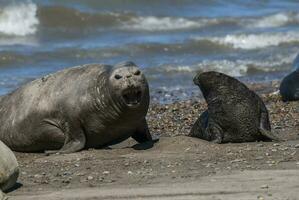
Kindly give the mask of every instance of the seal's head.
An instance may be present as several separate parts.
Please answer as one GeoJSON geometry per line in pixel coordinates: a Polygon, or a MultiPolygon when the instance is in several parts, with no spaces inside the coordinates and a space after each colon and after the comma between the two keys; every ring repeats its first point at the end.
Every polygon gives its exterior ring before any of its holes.
{"type": "Polygon", "coordinates": [[[199,73],[194,77],[193,82],[198,86],[199,86],[204,95],[208,93],[208,91],[214,90],[220,87],[222,86],[220,85],[226,85],[226,84],[229,80],[229,76],[226,75],[218,72],[213,71],[209,71],[207,72],[199,73]]]}
{"type": "Polygon", "coordinates": [[[226,95],[235,93],[236,92],[241,90],[248,89],[247,87],[236,79],[225,74],[218,72],[213,71],[209,71],[207,72],[199,73],[195,76],[193,80],[194,84],[198,85],[200,88],[205,98],[208,96],[212,95],[214,97],[218,96],[222,94],[226,94],[226,95]]]}
{"type": "Polygon", "coordinates": [[[116,65],[112,70],[109,77],[109,83],[110,89],[112,89],[114,94],[116,98],[120,99],[124,104],[130,108],[136,108],[142,105],[149,105],[149,90],[147,81],[144,75],[136,65],[132,62],[124,62],[116,65]]]}

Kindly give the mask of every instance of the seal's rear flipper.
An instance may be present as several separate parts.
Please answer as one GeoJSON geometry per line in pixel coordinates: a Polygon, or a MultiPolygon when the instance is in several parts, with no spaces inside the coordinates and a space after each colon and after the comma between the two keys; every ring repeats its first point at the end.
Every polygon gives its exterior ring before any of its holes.
{"type": "Polygon", "coordinates": [[[262,129],[259,129],[260,132],[263,137],[272,140],[270,141],[282,142],[283,140],[281,139],[275,134],[270,131],[262,129]]]}

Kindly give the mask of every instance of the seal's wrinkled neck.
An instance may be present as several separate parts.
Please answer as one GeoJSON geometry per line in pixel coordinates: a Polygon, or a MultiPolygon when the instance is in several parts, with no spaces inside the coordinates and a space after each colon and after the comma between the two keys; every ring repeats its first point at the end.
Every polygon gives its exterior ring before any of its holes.
{"type": "Polygon", "coordinates": [[[95,84],[93,93],[94,95],[94,108],[99,114],[101,118],[110,119],[110,120],[118,118],[120,114],[122,111],[123,106],[121,102],[117,100],[117,99],[114,95],[112,90],[111,92],[111,88],[109,85],[109,81],[107,77],[107,73],[103,73],[98,76],[98,77],[95,84]]]}

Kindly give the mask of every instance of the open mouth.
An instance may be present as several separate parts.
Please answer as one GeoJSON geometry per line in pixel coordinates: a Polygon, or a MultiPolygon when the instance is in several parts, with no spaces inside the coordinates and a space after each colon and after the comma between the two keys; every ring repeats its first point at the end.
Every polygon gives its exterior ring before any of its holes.
{"type": "Polygon", "coordinates": [[[141,90],[137,89],[131,89],[124,91],[122,95],[122,96],[124,100],[127,105],[133,107],[139,105],[140,101],[141,103],[141,98],[142,94],[141,90]]]}

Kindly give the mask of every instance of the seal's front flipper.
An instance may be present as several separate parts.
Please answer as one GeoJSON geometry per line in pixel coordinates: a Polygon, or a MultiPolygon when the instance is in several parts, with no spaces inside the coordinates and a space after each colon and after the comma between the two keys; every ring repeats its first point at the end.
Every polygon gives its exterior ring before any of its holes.
{"type": "Polygon", "coordinates": [[[266,139],[273,141],[280,142],[284,140],[281,139],[275,134],[270,131],[263,129],[260,128],[259,133],[260,131],[260,134],[264,137],[262,138],[266,138],[263,140],[268,140],[266,139]]]}
{"type": "Polygon", "coordinates": [[[208,109],[201,114],[192,127],[192,128],[189,134],[190,137],[195,137],[206,140],[209,140],[209,137],[207,137],[206,130],[206,129],[208,125],[208,109]]]}
{"type": "Polygon", "coordinates": [[[208,126],[205,132],[206,132],[206,134],[210,137],[210,141],[215,142],[213,143],[217,143],[219,144],[223,142],[224,134],[221,127],[217,124],[213,122],[209,122],[208,126]]]}
{"type": "Polygon", "coordinates": [[[150,133],[148,127],[146,120],[144,119],[140,125],[136,130],[132,136],[132,138],[136,140],[139,143],[150,142],[154,142],[150,133]]]}

